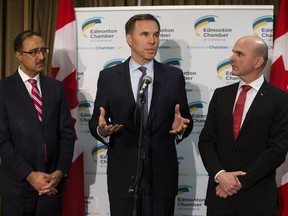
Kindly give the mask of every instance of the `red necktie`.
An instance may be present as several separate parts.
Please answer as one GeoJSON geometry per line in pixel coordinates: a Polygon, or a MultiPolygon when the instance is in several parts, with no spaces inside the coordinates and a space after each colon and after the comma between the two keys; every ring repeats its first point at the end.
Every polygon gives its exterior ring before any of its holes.
{"type": "MultiPolygon", "coordinates": [[[[144,98],[145,102],[143,107],[144,110],[142,111],[144,112],[143,115],[143,125],[145,129],[147,121],[148,115],[148,90],[147,88],[144,94],[144,98]]],[[[141,86],[142,88],[143,82],[143,78],[146,74],[146,69],[148,68],[144,67],[140,67],[138,68],[142,73],[142,74],[139,80],[138,89],[138,93],[139,93],[141,86]]],[[[141,102],[137,94],[137,99],[138,107],[141,103],[141,102]]]]}
{"type": "MultiPolygon", "coordinates": [[[[40,123],[42,123],[42,98],[39,90],[37,86],[37,80],[33,79],[29,79],[28,82],[32,85],[31,96],[33,102],[36,109],[36,110],[40,123]]],[[[47,159],[47,149],[45,143],[44,145],[44,160],[46,163],[47,159]]]]}
{"type": "Polygon", "coordinates": [[[32,85],[31,96],[33,102],[36,109],[37,114],[40,122],[42,123],[42,100],[39,89],[38,90],[37,84],[37,80],[33,79],[29,79],[28,82],[32,85]]]}
{"type": "Polygon", "coordinates": [[[251,89],[251,86],[247,85],[243,85],[242,87],[242,91],[241,91],[237,101],[235,105],[235,107],[233,117],[233,125],[234,139],[236,140],[240,130],[242,119],[243,112],[246,99],[247,92],[251,89]]]}

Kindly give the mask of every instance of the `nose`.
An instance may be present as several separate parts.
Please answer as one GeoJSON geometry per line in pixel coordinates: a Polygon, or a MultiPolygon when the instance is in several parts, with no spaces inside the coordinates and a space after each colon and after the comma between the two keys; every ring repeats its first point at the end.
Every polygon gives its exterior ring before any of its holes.
{"type": "Polygon", "coordinates": [[[38,59],[45,59],[45,55],[41,50],[38,55],[38,59]]]}
{"type": "Polygon", "coordinates": [[[152,34],[149,38],[149,43],[154,44],[155,44],[156,40],[156,37],[153,35],[152,34]]]}
{"type": "Polygon", "coordinates": [[[231,62],[235,60],[234,54],[235,56],[234,52],[230,57],[229,59],[231,62]]]}

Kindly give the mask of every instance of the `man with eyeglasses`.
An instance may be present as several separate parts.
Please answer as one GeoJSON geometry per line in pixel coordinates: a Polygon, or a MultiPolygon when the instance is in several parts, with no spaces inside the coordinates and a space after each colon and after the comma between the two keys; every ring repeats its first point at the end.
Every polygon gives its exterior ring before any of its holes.
{"type": "Polygon", "coordinates": [[[45,68],[46,58],[49,51],[40,35],[32,31],[28,30],[19,34],[14,41],[14,49],[16,58],[19,60],[19,66],[14,74],[0,81],[0,155],[1,159],[0,172],[0,193],[2,200],[2,216],[60,216],[62,208],[62,192],[65,187],[65,181],[72,161],[75,137],[75,133],[68,104],[64,90],[60,81],[53,79],[42,74],[45,68]]]}

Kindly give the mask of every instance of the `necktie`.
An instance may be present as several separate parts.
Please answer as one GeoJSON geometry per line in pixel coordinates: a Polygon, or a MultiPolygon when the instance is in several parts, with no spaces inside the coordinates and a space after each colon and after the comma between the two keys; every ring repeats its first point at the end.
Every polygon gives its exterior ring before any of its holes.
{"type": "Polygon", "coordinates": [[[33,79],[29,79],[28,82],[32,85],[31,96],[33,102],[36,109],[36,110],[40,123],[42,123],[42,100],[39,89],[38,90],[37,84],[37,80],[33,79]]]}
{"type": "Polygon", "coordinates": [[[247,92],[251,89],[251,86],[247,85],[243,85],[242,87],[242,91],[241,91],[235,106],[233,117],[233,125],[234,139],[236,140],[239,133],[242,120],[242,117],[245,103],[246,99],[247,92]]]}
{"type": "MultiPolygon", "coordinates": [[[[39,90],[37,86],[37,80],[33,79],[29,79],[28,82],[32,85],[31,96],[33,102],[36,109],[36,110],[40,123],[42,123],[42,98],[39,90]]],[[[47,159],[47,151],[46,144],[44,144],[44,160],[46,163],[47,159]]]]}
{"type": "MultiPolygon", "coordinates": [[[[138,106],[142,107],[143,111],[143,125],[145,129],[145,127],[147,122],[148,114],[148,89],[146,89],[146,92],[145,90],[143,101],[146,103],[142,103],[141,100],[137,94],[137,102],[138,106]],[[140,105],[141,104],[143,105],[140,105]]],[[[141,86],[142,88],[143,82],[143,78],[146,74],[146,67],[142,67],[142,66],[138,68],[142,73],[142,74],[139,80],[138,89],[138,93],[139,93],[141,86]]]]}

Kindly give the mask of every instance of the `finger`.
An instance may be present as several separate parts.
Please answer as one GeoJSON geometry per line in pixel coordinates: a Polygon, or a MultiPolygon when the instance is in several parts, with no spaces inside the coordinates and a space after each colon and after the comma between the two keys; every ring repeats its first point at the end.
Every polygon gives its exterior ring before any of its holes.
{"type": "Polygon", "coordinates": [[[105,117],[105,109],[102,107],[100,107],[100,116],[105,117]]]}
{"type": "Polygon", "coordinates": [[[187,127],[186,123],[187,124],[191,123],[190,122],[190,120],[185,118],[183,118],[184,120],[183,121],[185,125],[187,127]]]}
{"type": "Polygon", "coordinates": [[[106,125],[104,128],[105,131],[109,133],[111,133],[113,129],[113,126],[111,125],[106,125]]]}
{"type": "Polygon", "coordinates": [[[116,132],[117,132],[124,126],[122,125],[118,125],[118,124],[114,126],[113,129],[113,133],[116,132]]]}
{"type": "Polygon", "coordinates": [[[52,190],[54,193],[58,193],[58,190],[57,189],[53,187],[52,190]]]}
{"type": "Polygon", "coordinates": [[[106,126],[105,113],[105,109],[102,107],[100,107],[99,122],[99,127],[104,128],[105,124],[106,126]]]}
{"type": "Polygon", "coordinates": [[[50,189],[45,189],[47,190],[40,190],[38,194],[41,195],[42,195],[46,194],[50,192],[50,189]]]}
{"type": "Polygon", "coordinates": [[[174,111],[175,109],[175,114],[180,114],[180,106],[181,105],[177,104],[176,103],[175,107],[174,111]]]}
{"type": "Polygon", "coordinates": [[[169,133],[172,134],[176,134],[178,133],[174,130],[170,130],[169,133]]]}

